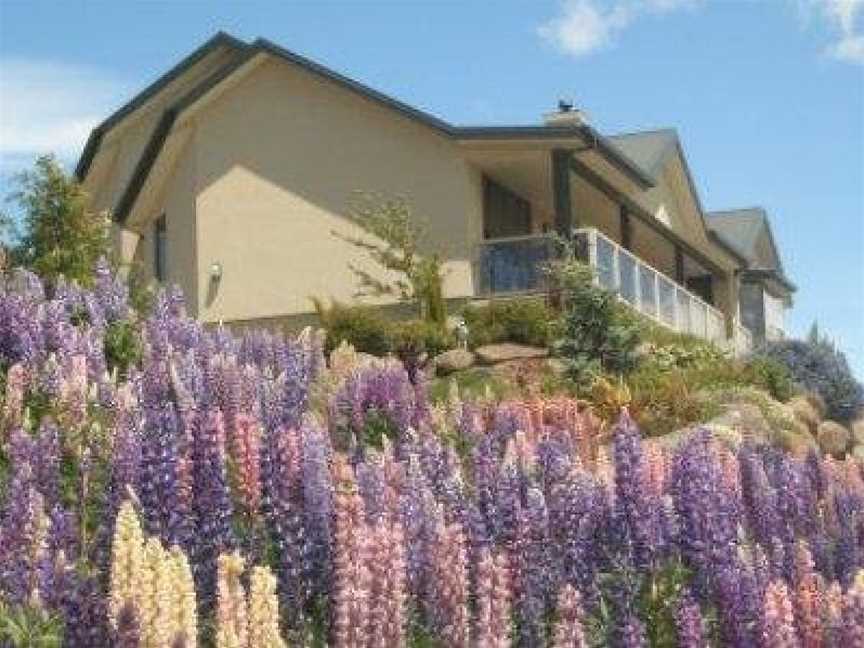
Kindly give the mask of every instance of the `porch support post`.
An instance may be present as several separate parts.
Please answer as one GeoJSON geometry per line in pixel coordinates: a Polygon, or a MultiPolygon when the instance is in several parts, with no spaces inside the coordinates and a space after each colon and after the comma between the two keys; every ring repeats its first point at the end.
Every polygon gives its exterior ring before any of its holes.
{"type": "Polygon", "coordinates": [[[675,280],[679,285],[684,286],[685,281],[684,262],[684,258],[682,250],[680,246],[676,244],[675,249],[675,280]]]}
{"type": "Polygon", "coordinates": [[[624,249],[628,251],[632,251],[632,229],[630,217],[627,207],[623,205],[619,205],[619,214],[621,238],[621,244],[624,249]]]}
{"type": "Polygon", "coordinates": [[[572,156],[572,152],[565,149],[554,149],[551,154],[552,166],[552,177],[554,204],[555,229],[558,234],[564,237],[570,237],[573,229],[579,226],[574,219],[572,211],[572,205],[570,185],[570,172],[572,156]]]}

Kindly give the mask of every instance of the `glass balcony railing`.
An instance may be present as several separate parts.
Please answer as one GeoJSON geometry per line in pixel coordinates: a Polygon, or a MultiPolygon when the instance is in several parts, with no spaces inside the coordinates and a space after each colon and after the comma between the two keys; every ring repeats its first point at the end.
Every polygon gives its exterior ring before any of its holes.
{"type": "MultiPolygon", "coordinates": [[[[602,287],[617,293],[621,299],[638,311],[670,329],[709,340],[723,346],[731,346],[734,353],[743,354],[752,349],[752,337],[747,329],[735,322],[732,338],[727,339],[724,314],[637,257],[595,229],[579,229],[574,234],[575,255],[596,269],[596,283],[602,287]]],[[[553,240],[547,235],[524,236],[486,240],[479,246],[478,261],[478,294],[485,297],[537,292],[543,291],[547,287],[540,266],[551,258],[553,251],[553,240]]]]}
{"type": "Polygon", "coordinates": [[[552,251],[552,239],[546,235],[529,235],[486,240],[479,246],[478,271],[478,292],[480,296],[504,295],[542,291],[546,287],[541,265],[550,259],[552,251]]]}

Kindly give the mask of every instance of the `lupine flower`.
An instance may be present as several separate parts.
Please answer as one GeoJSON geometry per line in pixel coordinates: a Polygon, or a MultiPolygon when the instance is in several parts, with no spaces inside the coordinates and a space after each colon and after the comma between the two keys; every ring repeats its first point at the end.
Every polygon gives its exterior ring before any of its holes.
{"type": "Polygon", "coordinates": [[[697,602],[688,592],[681,597],[676,610],[675,619],[679,648],[708,648],[708,644],[705,627],[700,608],[697,602]]]}
{"type": "Polygon", "coordinates": [[[232,434],[231,452],[235,463],[239,488],[242,500],[246,510],[253,514],[258,510],[261,497],[260,455],[261,429],[257,421],[250,415],[244,413],[240,413],[235,416],[232,427],[232,434]]]}
{"type": "Polygon", "coordinates": [[[805,541],[801,540],[796,545],[794,561],[795,568],[794,597],[794,606],[801,642],[803,648],[821,648],[823,633],[821,616],[823,605],[823,596],[821,579],[816,572],[812,557],[805,541]]]}
{"type": "Polygon", "coordinates": [[[844,595],[843,604],[843,641],[846,646],[859,646],[864,645],[864,571],[859,571],[852,583],[844,595]]]}
{"type": "Polygon", "coordinates": [[[248,638],[250,647],[273,648],[285,648],[286,644],[281,638],[279,632],[279,609],[276,588],[277,581],[268,568],[257,566],[252,569],[249,581],[248,624],[249,629],[248,638]]]}
{"type": "Polygon", "coordinates": [[[333,604],[333,645],[337,648],[352,648],[358,646],[365,646],[367,641],[370,579],[366,557],[368,549],[368,541],[363,502],[357,490],[352,470],[341,455],[334,464],[334,479],[336,486],[334,502],[333,604]]]}
{"type": "Polygon", "coordinates": [[[630,613],[623,616],[616,630],[617,640],[617,645],[621,648],[644,648],[648,645],[646,640],[644,624],[634,614],[630,613]]]}
{"type": "Polygon", "coordinates": [[[445,645],[455,648],[467,647],[469,642],[468,597],[468,584],[465,542],[461,528],[456,524],[445,526],[440,517],[430,545],[430,570],[426,603],[426,612],[437,635],[445,645]]]}
{"type": "Polygon", "coordinates": [[[771,583],[765,593],[764,608],[764,617],[761,635],[763,645],[767,648],[797,648],[800,644],[796,633],[794,613],[788,590],[785,584],[779,580],[771,583]]]}
{"type": "Polygon", "coordinates": [[[396,523],[382,522],[368,530],[369,538],[364,559],[368,561],[369,587],[369,635],[367,644],[370,648],[374,646],[402,646],[405,641],[405,576],[404,543],[400,525],[396,523]]]}
{"type": "Polygon", "coordinates": [[[230,554],[222,554],[218,558],[216,621],[216,631],[215,644],[217,648],[244,648],[249,645],[249,623],[246,595],[240,579],[244,571],[245,561],[237,552],[230,554]]]}
{"type": "Polygon", "coordinates": [[[587,648],[588,644],[583,627],[583,614],[581,606],[581,598],[577,590],[570,585],[566,585],[558,594],[557,609],[558,619],[555,626],[552,644],[553,648],[587,648]]]}

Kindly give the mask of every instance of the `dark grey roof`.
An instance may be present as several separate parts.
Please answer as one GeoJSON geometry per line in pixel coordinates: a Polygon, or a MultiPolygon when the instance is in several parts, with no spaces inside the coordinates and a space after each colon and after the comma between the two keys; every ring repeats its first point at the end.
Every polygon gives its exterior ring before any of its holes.
{"type": "Polygon", "coordinates": [[[677,132],[673,129],[672,128],[613,135],[607,138],[613,145],[620,150],[643,170],[652,179],[657,180],[665,161],[670,153],[674,152],[679,144],[677,132]]]}
{"type": "Polygon", "coordinates": [[[706,221],[708,226],[716,235],[748,260],[748,271],[755,274],[769,274],[793,293],[797,288],[785,275],[777,245],[772,232],[769,217],[761,206],[743,209],[708,212],[706,221]],[[774,262],[767,268],[757,257],[757,244],[763,233],[767,235],[773,250],[774,262]]]}

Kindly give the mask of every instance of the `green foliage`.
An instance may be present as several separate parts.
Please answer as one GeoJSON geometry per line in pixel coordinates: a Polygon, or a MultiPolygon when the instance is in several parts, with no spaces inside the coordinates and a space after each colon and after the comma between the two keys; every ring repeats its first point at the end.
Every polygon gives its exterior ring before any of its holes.
{"type": "Polygon", "coordinates": [[[659,436],[696,423],[707,421],[719,414],[719,407],[700,392],[700,384],[691,382],[694,373],[692,370],[663,368],[656,365],[647,365],[628,375],[627,382],[631,396],[631,411],[645,436],[659,436]]]}
{"type": "Polygon", "coordinates": [[[121,377],[125,378],[128,374],[128,370],[140,360],[142,351],[140,338],[141,332],[134,322],[122,320],[108,324],[104,339],[104,348],[109,371],[116,369],[121,377]]]}
{"type": "Polygon", "coordinates": [[[455,342],[452,335],[447,332],[444,327],[436,323],[422,320],[395,321],[391,324],[390,343],[390,351],[410,370],[418,367],[424,354],[430,358],[454,346],[455,342]]]}
{"type": "Polygon", "coordinates": [[[18,648],[59,648],[62,644],[62,624],[60,620],[46,612],[40,605],[17,606],[13,607],[5,604],[0,599],[0,645],[18,648]]]}
{"type": "Polygon", "coordinates": [[[788,367],[775,359],[763,356],[756,356],[745,364],[742,372],[743,382],[751,384],[764,389],[775,399],[782,402],[788,401],[795,393],[794,381],[788,367]]]}
{"type": "Polygon", "coordinates": [[[483,398],[488,392],[496,399],[504,398],[512,393],[512,386],[504,383],[488,368],[480,367],[474,367],[467,370],[458,372],[450,376],[439,378],[431,382],[429,386],[429,398],[432,403],[443,403],[448,400],[454,383],[462,399],[476,399],[483,398]]]}
{"type": "Polygon", "coordinates": [[[544,347],[549,345],[552,337],[556,315],[541,301],[534,299],[516,299],[508,301],[492,302],[483,306],[468,306],[463,310],[462,315],[469,329],[469,345],[473,348],[487,344],[499,342],[511,342],[544,347]]]}
{"type": "Polygon", "coordinates": [[[90,285],[97,260],[108,255],[109,247],[109,221],[104,215],[95,214],[87,209],[87,196],[79,184],[65,172],[54,157],[45,155],[38,158],[33,169],[19,174],[17,178],[19,190],[10,196],[21,208],[23,219],[21,231],[17,231],[7,216],[4,220],[5,228],[16,241],[11,253],[13,264],[20,264],[33,270],[51,285],[62,275],[68,280],[84,285],[90,285]]]}
{"type": "Polygon", "coordinates": [[[363,352],[382,357],[392,349],[392,331],[391,322],[385,318],[378,308],[363,306],[350,306],[334,303],[327,309],[320,300],[314,300],[316,310],[322,325],[327,331],[325,346],[328,354],[343,341],[350,343],[359,352],[363,352]]]}
{"type": "Polygon", "coordinates": [[[423,256],[421,251],[426,239],[425,229],[413,214],[410,205],[401,197],[387,197],[377,194],[359,193],[350,202],[348,216],[372,238],[337,235],[368,254],[387,274],[397,276],[391,281],[382,279],[361,268],[350,266],[358,280],[358,296],[396,296],[400,301],[418,304],[422,319],[442,325],[446,322],[446,306],[443,296],[443,273],[441,256],[437,251],[423,256]]]}
{"type": "Polygon", "coordinates": [[[561,291],[563,312],[560,335],[553,345],[554,352],[568,363],[568,375],[578,384],[590,383],[593,378],[601,372],[626,373],[635,368],[637,361],[636,349],[640,341],[638,326],[629,318],[621,317],[616,295],[593,284],[593,270],[576,260],[569,251],[563,258],[550,266],[549,270],[555,284],[561,291]]]}

